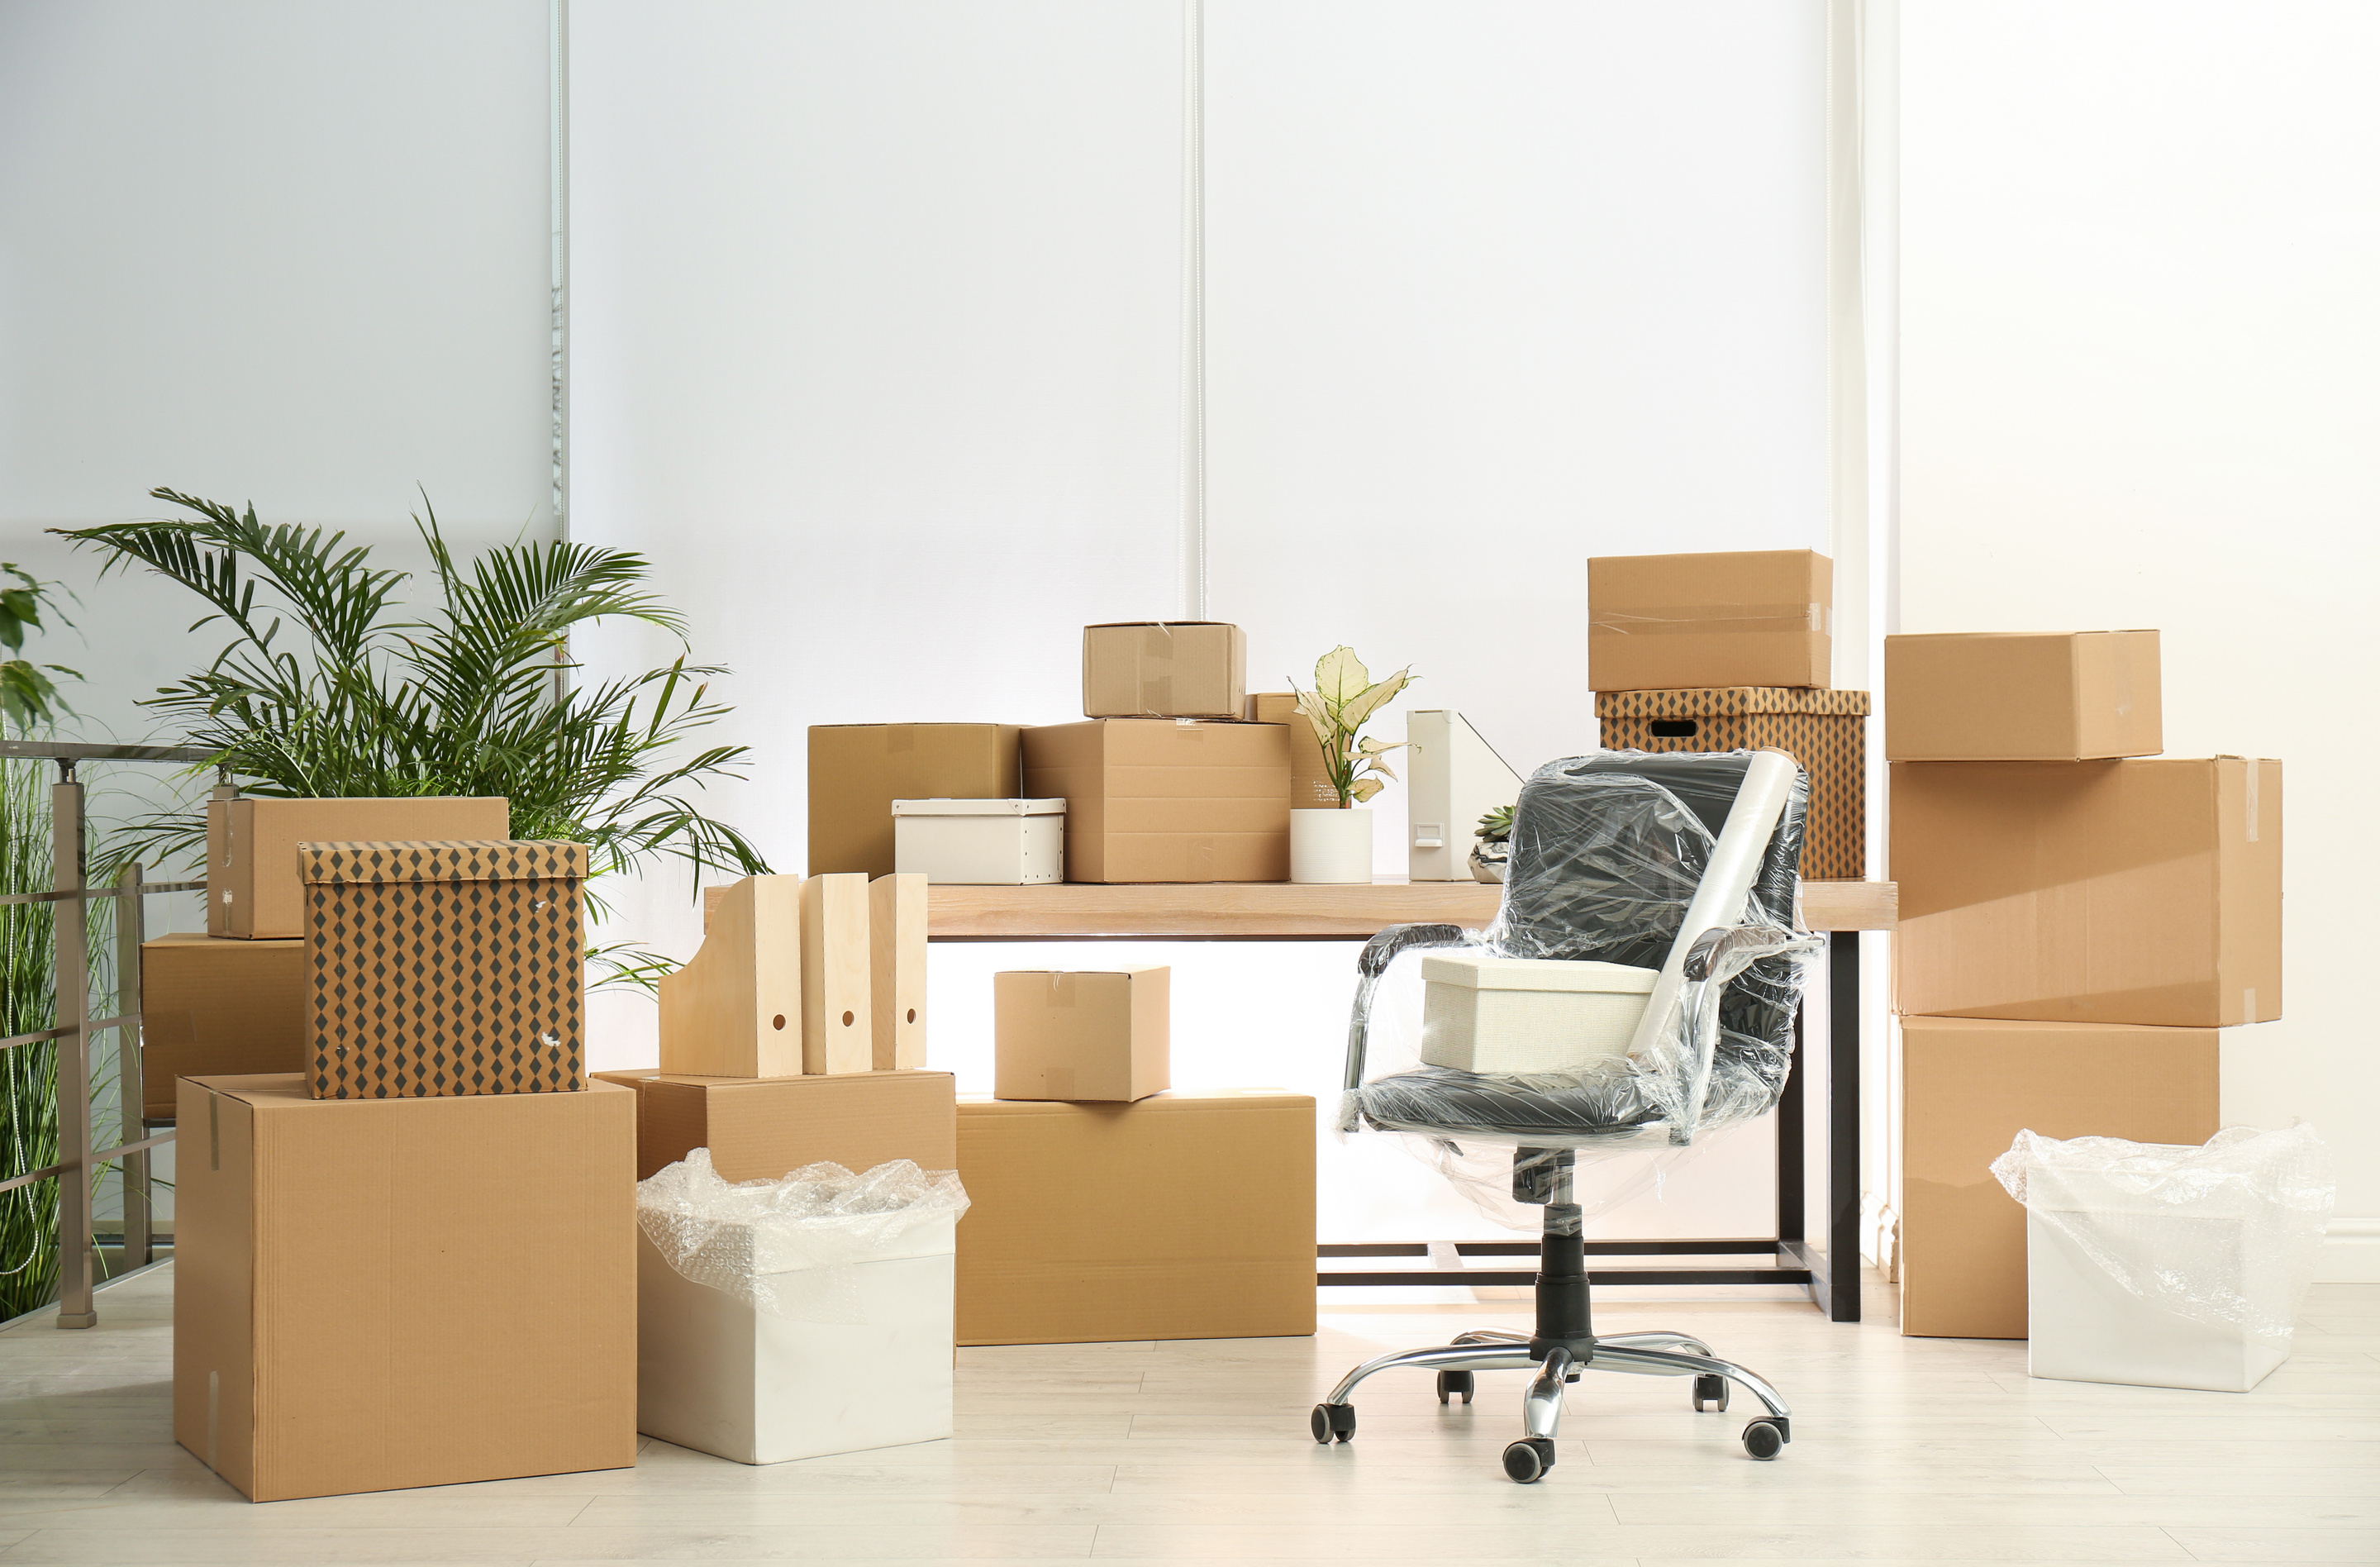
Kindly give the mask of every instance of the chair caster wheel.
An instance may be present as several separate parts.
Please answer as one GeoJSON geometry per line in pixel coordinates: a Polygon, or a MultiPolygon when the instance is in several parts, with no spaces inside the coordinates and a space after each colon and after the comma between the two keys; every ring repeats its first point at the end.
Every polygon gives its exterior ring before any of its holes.
{"type": "Polygon", "coordinates": [[[1692,1394],[1693,1406],[1695,1412],[1725,1412],[1729,1406],[1730,1384],[1726,1377],[1716,1375],[1697,1375],[1694,1380],[1692,1394]]]}
{"type": "Polygon", "coordinates": [[[1755,1420],[1747,1425],[1742,1433],[1743,1444],[1749,1455],[1757,1461],[1771,1461],[1778,1457],[1789,1438],[1781,1423],[1772,1418],[1755,1420]]]}
{"type": "Polygon", "coordinates": [[[1465,1405],[1472,1403],[1475,1389],[1474,1373],[1467,1371],[1441,1371],[1437,1374],[1437,1397],[1441,1405],[1449,1404],[1458,1393],[1465,1405]]]}
{"type": "Polygon", "coordinates": [[[1526,1484],[1538,1481],[1555,1462],[1554,1443],[1548,1439],[1533,1437],[1515,1441],[1506,1448],[1502,1456],[1502,1465],[1508,1477],[1518,1483],[1526,1484]]]}
{"type": "Polygon", "coordinates": [[[1333,1404],[1325,1403],[1315,1405],[1310,1419],[1310,1429],[1315,1440],[1320,1445],[1330,1445],[1334,1439],[1342,1443],[1351,1441],[1355,1430],[1355,1415],[1352,1404],[1333,1404]]]}

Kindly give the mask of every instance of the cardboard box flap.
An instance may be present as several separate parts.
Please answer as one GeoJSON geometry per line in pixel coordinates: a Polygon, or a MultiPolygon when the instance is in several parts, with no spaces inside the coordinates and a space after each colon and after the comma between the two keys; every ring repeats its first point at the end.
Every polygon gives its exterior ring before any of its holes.
{"type": "Polygon", "coordinates": [[[502,881],[584,880],[588,873],[588,846],[572,841],[475,841],[369,843],[308,843],[299,844],[301,879],[308,884],[393,884],[502,881]]]}
{"type": "Polygon", "coordinates": [[[1871,695],[1864,691],[1830,688],[1734,686],[1692,689],[1607,691],[1596,694],[1596,713],[1598,718],[1687,718],[1743,716],[1772,713],[1830,716],[1864,716],[1871,712],[1871,695]]]}

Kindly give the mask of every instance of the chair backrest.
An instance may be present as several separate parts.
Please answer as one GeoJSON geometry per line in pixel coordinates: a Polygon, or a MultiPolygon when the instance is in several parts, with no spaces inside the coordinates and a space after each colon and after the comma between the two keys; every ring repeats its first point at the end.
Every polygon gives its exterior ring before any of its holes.
{"type": "MultiPolygon", "coordinates": [[[[1744,777],[1752,754],[1600,752],[1547,764],[1524,784],[1515,810],[1503,903],[1488,941],[1509,956],[1600,961],[1658,968],[1668,956],[1744,777]]],[[[1733,983],[1720,1004],[1720,1055],[1790,1061],[1792,1022],[1799,996],[1791,958],[1758,961],[1733,983]]],[[[1805,782],[1789,802],[1766,849],[1752,895],[1766,921],[1790,926],[1792,919],[1806,800],[1805,782]]],[[[1783,1086],[1782,1067],[1762,1067],[1776,1090],[1783,1086]]]]}

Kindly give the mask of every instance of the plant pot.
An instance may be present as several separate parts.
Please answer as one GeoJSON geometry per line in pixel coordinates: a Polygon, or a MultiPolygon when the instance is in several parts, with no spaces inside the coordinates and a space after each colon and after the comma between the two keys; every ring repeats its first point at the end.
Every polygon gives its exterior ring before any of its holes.
{"type": "Polygon", "coordinates": [[[1501,884],[1505,881],[1510,845],[1503,842],[1492,843],[1476,840],[1467,858],[1475,881],[1483,883],[1501,884]]]}
{"type": "Polygon", "coordinates": [[[1308,884],[1368,884],[1373,879],[1373,815],[1368,808],[1291,809],[1291,881],[1308,884]]]}

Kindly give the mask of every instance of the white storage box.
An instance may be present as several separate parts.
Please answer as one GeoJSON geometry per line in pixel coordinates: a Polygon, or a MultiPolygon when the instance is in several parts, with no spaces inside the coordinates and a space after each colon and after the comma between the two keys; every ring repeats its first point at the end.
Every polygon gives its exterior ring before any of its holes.
{"type": "Polygon", "coordinates": [[[923,874],[935,884],[1030,885],[1059,883],[1063,876],[1064,799],[939,798],[892,801],[896,872],[923,874]]]}
{"type": "Polygon", "coordinates": [[[779,1182],[723,1183],[700,1148],[638,1185],[638,1429],[674,1444],[756,1465],[945,1439],[952,1435],[955,1224],[966,1203],[955,1177],[897,1161],[856,1177],[834,1165],[808,1166],[779,1182]]]}
{"type": "Polygon", "coordinates": [[[2028,1209],[2029,1371],[2040,1378],[2211,1391],[2247,1391],[2289,1357],[2296,1311],[2313,1269],[2332,1196],[2326,1152],[2309,1128],[2284,1132],[2228,1129],[2203,1148],[2133,1143],[2113,1138],[2048,1139],[2025,1131],[1992,1170],[2028,1209]]]}
{"type": "Polygon", "coordinates": [[[1425,954],[1421,972],[1426,984],[1421,1058],[1427,1064],[1482,1074],[1528,1074],[1585,1071],[1623,1058],[1659,973],[1654,969],[1597,962],[1506,958],[1477,951],[1425,954]]]}

